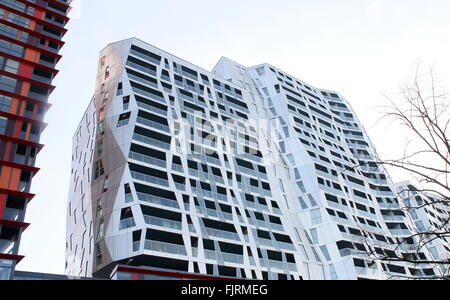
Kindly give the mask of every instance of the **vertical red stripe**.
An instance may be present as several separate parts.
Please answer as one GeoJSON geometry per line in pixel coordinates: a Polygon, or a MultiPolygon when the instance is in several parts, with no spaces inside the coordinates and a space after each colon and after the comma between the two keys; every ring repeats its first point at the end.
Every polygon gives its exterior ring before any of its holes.
{"type": "Polygon", "coordinates": [[[4,218],[3,217],[3,213],[6,203],[7,195],[3,194],[0,194],[0,219],[4,218]]]}
{"type": "Polygon", "coordinates": [[[11,143],[9,142],[5,142],[6,144],[3,160],[8,161],[9,161],[10,155],[11,143]]]}
{"type": "Polygon", "coordinates": [[[32,76],[33,71],[33,67],[30,65],[23,63],[21,63],[19,67],[18,74],[19,75],[27,78],[31,78],[32,76]]]}
{"type": "Polygon", "coordinates": [[[19,138],[21,131],[21,127],[23,122],[16,120],[15,122],[15,126],[13,134],[13,137],[19,138]]]}
{"type": "Polygon", "coordinates": [[[34,16],[40,19],[44,19],[43,18],[44,11],[42,9],[36,8],[35,7],[35,11],[34,16]]]}

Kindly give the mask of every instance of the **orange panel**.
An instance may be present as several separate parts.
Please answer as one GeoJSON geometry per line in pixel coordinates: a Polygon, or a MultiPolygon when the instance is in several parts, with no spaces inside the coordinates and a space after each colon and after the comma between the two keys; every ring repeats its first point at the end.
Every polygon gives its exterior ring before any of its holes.
{"type": "Polygon", "coordinates": [[[38,8],[37,9],[36,7],[34,16],[40,19],[44,19],[44,11],[38,8]]]}
{"type": "Polygon", "coordinates": [[[36,25],[36,21],[31,20],[30,23],[29,29],[34,30],[36,25]]]}
{"type": "Polygon", "coordinates": [[[18,73],[19,75],[27,78],[31,78],[33,73],[33,66],[30,65],[25,63],[21,63],[19,67],[18,73]]]}
{"type": "Polygon", "coordinates": [[[16,98],[13,98],[11,104],[10,112],[13,114],[16,114],[20,103],[20,100],[16,98]]]}
{"type": "Polygon", "coordinates": [[[37,62],[39,58],[39,52],[31,49],[26,49],[24,58],[27,60],[34,62],[37,62]]]}
{"type": "Polygon", "coordinates": [[[18,190],[19,180],[20,180],[21,170],[19,169],[12,169],[11,176],[10,180],[9,189],[14,190],[18,190]]]}
{"type": "Polygon", "coordinates": [[[27,129],[25,137],[26,140],[28,140],[30,136],[31,131],[31,127],[33,127],[29,124],[27,124],[27,129]]]}
{"type": "Polygon", "coordinates": [[[11,176],[11,170],[13,170],[9,167],[4,166],[1,168],[0,183],[0,188],[8,189],[11,176]]]}
{"type": "MultiPolygon", "coordinates": [[[[17,120],[15,123],[14,133],[14,137],[19,137],[22,132],[22,125],[27,122],[19,121],[17,120]]],[[[28,137],[28,133],[30,129],[28,125],[27,124],[27,129],[24,136],[23,135],[23,139],[27,139],[28,137]]],[[[23,111],[23,108],[22,109],[23,111]]]]}
{"type": "Polygon", "coordinates": [[[7,142],[6,145],[4,152],[4,157],[1,159],[5,160],[9,160],[9,157],[12,144],[9,142],[7,142]]]}
{"type": "Polygon", "coordinates": [[[23,116],[24,115],[25,107],[26,106],[25,101],[22,101],[18,103],[18,107],[17,108],[18,114],[19,116],[23,116]]]}
{"type": "Polygon", "coordinates": [[[21,93],[20,94],[24,96],[27,96],[29,91],[30,85],[30,83],[28,82],[23,82],[22,87],[21,93]]]}

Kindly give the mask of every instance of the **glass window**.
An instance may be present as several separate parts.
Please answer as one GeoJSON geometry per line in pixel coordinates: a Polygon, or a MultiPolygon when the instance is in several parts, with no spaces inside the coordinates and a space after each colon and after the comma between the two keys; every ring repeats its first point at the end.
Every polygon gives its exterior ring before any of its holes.
{"type": "Polygon", "coordinates": [[[117,128],[119,128],[125,126],[129,124],[130,116],[131,118],[131,113],[129,112],[127,113],[121,114],[118,121],[117,128]]]}
{"type": "Polygon", "coordinates": [[[104,121],[101,121],[98,125],[98,130],[99,134],[104,135],[105,131],[105,125],[104,121]]]}
{"type": "Polygon", "coordinates": [[[316,209],[311,211],[311,219],[312,225],[316,225],[322,223],[322,220],[321,213],[320,209],[316,209]]]}
{"type": "Polygon", "coordinates": [[[127,97],[123,97],[123,110],[128,110],[129,106],[130,98],[130,96],[125,96],[127,97]]]}
{"type": "Polygon", "coordinates": [[[317,229],[312,229],[310,230],[311,236],[312,239],[314,244],[318,244],[319,242],[317,229]]]}
{"type": "Polygon", "coordinates": [[[5,134],[7,123],[8,119],[3,117],[0,117],[0,134],[5,134]]]}
{"type": "Polygon", "coordinates": [[[17,80],[13,78],[6,76],[1,75],[0,78],[0,88],[10,92],[15,92],[17,80]]]}
{"type": "Polygon", "coordinates": [[[0,47],[1,51],[6,53],[21,57],[24,49],[23,47],[6,41],[0,41],[0,47]]]}
{"type": "Polygon", "coordinates": [[[425,232],[426,230],[424,225],[422,221],[418,221],[417,223],[416,221],[416,225],[419,230],[419,232],[425,232]]]}
{"type": "Polygon", "coordinates": [[[7,18],[8,21],[15,24],[19,25],[23,27],[27,27],[28,29],[30,22],[30,20],[26,18],[13,13],[9,12],[7,18]]]}
{"type": "Polygon", "coordinates": [[[0,24],[0,33],[8,37],[15,39],[17,38],[19,30],[10,26],[8,26],[4,24],[0,24]]]}
{"type": "Polygon", "coordinates": [[[116,95],[119,96],[123,94],[123,85],[121,81],[118,85],[117,91],[116,95]]]}
{"type": "Polygon", "coordinates": [[[95,180],[103,175],[104,175],[104,169],[103,165],[102,160],[98,160],[100,161],[95,162],[94,169],[94,180],[95,180]]]}
{"type": "MultiPolygon", "coordinates": [[[[104,236],[104,218],[101,218],[99,224],[98,230],[97,239],[102,239],[104,236]]],[[[99,250],[99,247],[98,248],[99,250]]]]}
{"type": "Polygon", "coordinates": [[[438,252],[436,248],[437,247],[430,247],[429,249],[435,259],[437,260],[441,259],[438,257],[440,257],[438,252]]]}
{"type": "Polygon", "coordinates": [[[285,193],[285,191],[283,183],[281,179],[279,181],[280,187],[282,192],[285,193]]]}
{"type": "Polygon", "coordinates": [[[103,193],[104,193],[108,190],[109,186],[109,179],[107,175],[104,180],[103,187],[103,193]]]}
{"type": "Polygon", "coordinates": [[[331,258],[329,252],[327,248],[327,246],[321,246],[320,248],[324,256],[327,261],[331,261],[331,258]]]}
{"type": "Polygon", "coordinates": [[[339,279],[335,270],[334,266],[332,265],[329,266],[330,274],[330,279],[333,280],[339,280],[339,279]]]}
{"type": "Polygon", "coordinates": [[[9,260],[4,260],[0,259],[0,280],[9,280],[11,277],[12,269],[14,262],[9,260]]]}
{"type": "Polygon", "coordinates": [[[290,155],[287,155],[288,160],[292,166],[295,166],[296,164],[296,162],[292,154],[288,154],[290,155]]]}
{"type": "Polygon", "coordinates": [[[11,271],[12,269],[8,267],[0,267],[0,280],[9,280],[11,275],[11,271]]]}
{"type": "Polygon", "coordinates": [[[97,143],[97,156],[101,156],[103,153],[103,140],[99,140],[97,143]]]}
{"type": "Polygon", "coordinates": [[[100,199],[98,200],[97,201],[97,215],[96,213],[97,218],[102,216],[103,215],[102,200],[100,199]]]}
{"type": "MultiPolygon", "coordinates": [[[[29,35],[27,32],[21,32],[20,39],[21,41],[26,42],[28,41],[29,35]]],[[[50,46],[52,42],[50,42],[49,44],[50,46]]]]}
{"type": "Polygon", "coordinates": [[[301,205],[302,209],[308,209],[308,207],[306,203],[300,195],[299,198],[298,198],[301,205]]]}

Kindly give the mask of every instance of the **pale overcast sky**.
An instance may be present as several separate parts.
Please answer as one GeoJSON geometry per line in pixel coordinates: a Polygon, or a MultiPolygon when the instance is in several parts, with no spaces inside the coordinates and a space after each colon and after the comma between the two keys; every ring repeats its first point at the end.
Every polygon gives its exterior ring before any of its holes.
{"type": "Polygon", "coordinates": [[[376,107],[383,103],[382,93],[393,93],[411,71],[415,61],[420,59],[427,65],[435,65],[437,73],[448,82],[450,66],[450,0],[314,0],[229,0],[225,1],[211,0],[74,0],[76,8],[65,39],[66,44],[62,52],[64,56],[58,67],[61,71],[54,82],[57,87],[50,100],[53,105],[46,118],[49,125],[41,139],[46,146],[38,157],[37,166],[43,168],[33,181],[32,192],[37,194],[29,206],[26,219],[31,225],[23,235],[20,253],[27,256],[18,266],[19,270],[55,273],[64,273],[66,208],[70,176],[72,136],[93,94],[97,68],[98,52],[109,43],[134,36],[210,71],[222,55],[248,66],[269,63],[314,86],[338,91],[350,101],[381,154],[389,153],[394,149],[399,149],[402,138],[394,128],[384,125],[373,126],[379,116],[376,107]]]}

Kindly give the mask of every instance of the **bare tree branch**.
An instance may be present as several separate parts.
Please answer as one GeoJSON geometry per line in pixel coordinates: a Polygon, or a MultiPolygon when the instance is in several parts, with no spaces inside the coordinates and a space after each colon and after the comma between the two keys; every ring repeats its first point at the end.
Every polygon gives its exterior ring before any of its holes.
{"type": "MultiPolygon", "coordinates": [[[[420,266],[439,271],[439,273],[432,276],[414,276],[414,279],[450,279],[450,251],[442,257],[434,257],[430,249],[441,242],[445,249],[450,249],[450,108],[448,93],[440,91],[433,70],[422,74],[420,65],[417,65],[413,79],[400,91],[401,102],[388,96],[384,95],[389,105],[385,107],[386,111],[380,120],[388,119],[404,127],[410,134],[412,139],[404,146],[402,157],[395,159],[383,159],[376,154],[371,158],[361,160],[352,167],[343,168],[340,173],[351,170],[361,169],[367,173],[370,179],[370,172],[378,169],[382,170],[388,168],[406,171],[425,187],[419,188],[409,184],[397,191],[397,196],[401,205],[394,205],[386,210],[387,216],[397,216],[399,211],[403,211],[405,216],[409,219],[414,228],[409,234],[398,236],[397,241],[389,240],[385,242],[375,241],[370,237],[370,230],[360,227],[363,237],[363,243],[367,249],[366,254],[369,258],[383,263],[398,262],[413,266],[420,266]],[[419,227],[414,224],[419,214],[426,217],[430,225],[419,227]]],[[[401,275],[393,277],[404,277],[401,275]]]]}

